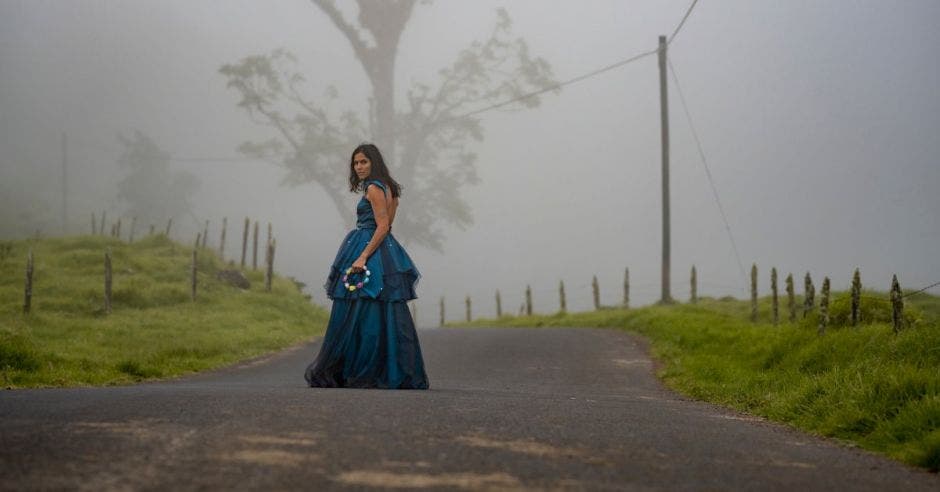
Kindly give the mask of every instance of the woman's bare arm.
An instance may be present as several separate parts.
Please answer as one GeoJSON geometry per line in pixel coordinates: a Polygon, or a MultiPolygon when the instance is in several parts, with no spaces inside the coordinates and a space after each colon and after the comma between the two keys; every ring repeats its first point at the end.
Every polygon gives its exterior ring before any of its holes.
{"type": "Polygon", "coordinates": [[[388,202],[385,193],[380,187],[373,185],[369,185],[366,191],[366,197],[372,207],[376,222],[376,229],[372,237],[359,257],[352,265],[353,270],[364,270],[366,261],[374,252],[389,233],[391,220],[388,210],[388,202]]]}

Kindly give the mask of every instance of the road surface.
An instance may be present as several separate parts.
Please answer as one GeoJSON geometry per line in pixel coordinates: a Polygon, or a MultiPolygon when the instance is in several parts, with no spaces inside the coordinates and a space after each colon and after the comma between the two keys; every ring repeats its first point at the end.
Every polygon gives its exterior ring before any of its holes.
{"type": "Polygon", "coordinates": [[[170,381],[121,387],[0,391],[0,489],[165,490],[219,489],[314,490],[387,488],[460,490],[940,490],[940,478],[869,453],[677,395],[658,383],[640,337],[615,330],[538,328],[418,330],[432,389],[425,391],[307,389],[302,372],[317,352],[319,341],[241,365],[170,381]]]}

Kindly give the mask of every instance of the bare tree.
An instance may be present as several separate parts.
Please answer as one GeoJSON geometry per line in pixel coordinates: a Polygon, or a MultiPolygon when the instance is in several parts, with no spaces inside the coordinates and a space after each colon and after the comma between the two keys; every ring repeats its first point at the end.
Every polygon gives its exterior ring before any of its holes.
{"type": "Polygon", "coordinates": [[[348,187],[346,163],[356,143],[372,139],[392,163],[395,175],[409,193],[409,213],[396,220],[396,229],[403,231],[405,239],[441,251],[444,237],[442,226],[446,222],[463,229],[472,223],[472,213],[461,195],[462,185],[478,183],[472,142],[483,141],[483,126],[473,111],[500,102],[520,97],[513,105],[529,108],[537,107],[540,99],[521,95],[556,84],[547,61],[530,55],[524,39],[511,37],[511,20],[505,10],[498,10],[495,24],[487,39],[469,44],[450,65],[439,70],[439,80],[433,84],[415,82],[408,89],[405,108],[395,109],[395,61],[401,36],[415,7],[415,0],[357,0],[358,14],[355,23],[331,0],[312,0],[330,19],[348,41],[373,87],[366,118],[351,110],[335,110],[338,92],[333,86],[318,100],[311,99],[301,91],[306,78],[296,70],[296,57],[285,50],[246,57],[236,63],[223,65],[219,71],[228,78],[227,85],[242,95],[239,104],[257,122],[275,129],[276,137],[265,141],[244,143],[238,148],[245,154],[277,163],[287,168],[284,184],[319,183],[344,218],[352,219],[343,190],[348,187]]]}

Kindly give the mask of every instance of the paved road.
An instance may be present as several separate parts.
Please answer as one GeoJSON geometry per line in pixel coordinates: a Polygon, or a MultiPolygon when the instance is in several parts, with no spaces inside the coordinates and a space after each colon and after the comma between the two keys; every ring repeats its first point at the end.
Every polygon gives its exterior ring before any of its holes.
{"type": "Polygon", "coordinates": [[[638,338],[615,330],[529,329],[419,330],[432,388],[429,392],[305,388],[302,371],[318,350],[316,342],[259,361],[175,381],[114,388],[0,391],[0,489],[109,489],[178,490],[205,489],[365,489],[377,487],[461,489],[648,490],[940,490],[940,478],[855,449],[843,447],[789,429],[680,397],[662,387],[653,376],[651,364],[638,338]]]}

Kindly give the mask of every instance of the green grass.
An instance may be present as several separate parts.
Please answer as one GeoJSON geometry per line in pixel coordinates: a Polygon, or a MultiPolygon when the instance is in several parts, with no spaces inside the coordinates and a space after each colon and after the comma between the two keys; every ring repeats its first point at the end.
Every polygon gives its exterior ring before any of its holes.
{"type": "MultiPolygon", "coordinates": [[[[937,297],[920,294],[908,299],[905,315],[907,327],[896,335],[891,327],[886,303],[870,297],[888,298],[884,293],[866,292],[861,304],[862,322],[858,328],[847,326],[849,303],[846,293],[835,293],[831,306],[833,324],[822,337],[816,334],[816,315],[775,326],[770,321],[770,300],[760,299],[760,323],[749,323],[750,303],[731,299],[704,299],[695,305],[651,306],[638,309],[605,309],[593,312],[480,320],[451,326],[558,326],[601,327],[629,330],[649,338],[654,356],[664,363],[659,376],[671,387],[687,395],[796,426],[816,434],[837,438],[935,472],[940,470],[940,304],[937,297]]],[[[787,319],[785,307],[781,311],[781,319],[787,319]]]]}
{"type": "Polygon", "coordinates": [[[323,332],[328,314],[310,302],[290,279],[274,277],[271,292],[265,292],[263,272],[245,271],[252,287],[246,292],[217,280],[214,273],[227,267],[211,250],[199,251],[197,301],[191,302],[189,288],[191,249],[155,234],[130,244],[108,237],[95,236],[0,242],[0,386],[8,388],[125,384],[145,380],[166,378],[218,367],[294,345],[323,332]],[[113,313],[104,314],[103,270],[104,250],[112,248],[113,286],[113,313]],[[31,248],[35,257],[32,313],[23,315],[26,251],[31,248]]]}

